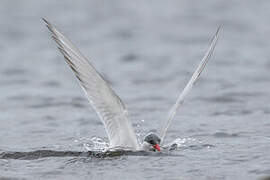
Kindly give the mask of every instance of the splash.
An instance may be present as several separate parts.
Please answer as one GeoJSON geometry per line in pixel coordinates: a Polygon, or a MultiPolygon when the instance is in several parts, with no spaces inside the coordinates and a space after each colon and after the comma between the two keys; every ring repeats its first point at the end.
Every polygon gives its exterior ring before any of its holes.
{"type": "Polygon", "coordinates": [[[145,135],[143,128],[143,126],[144,128],[143,123],[145,123],[145,120],[143,119],[142,118],[141,123],[135,124],[136,130],[135,128],[135,132],[137,139],[137,140],[140,146],[141,146],[143,142],[142,141],[145,135]]]}
{"type": "Polygon", "coordinates": [[[87,142],[83,143],[84,148],[86,148],[86,150],[91,151],[107,151],[109,148],[109,143],[104,140],[103,138],[97,137],[93,137],[87,142]]]}
{"type": "Polygon", "coordinates": [[[172,142],[178,146],[176,147],[184,147],[194,143],[201,143],[201,141],[196,139],[197,138],[190,137],[187,137],[183,138],[177,138],[172,142]]]}
{"type": "Polygon", "coordinates": [[[172,142],[163,147],[169,151],[173,151],[188,150],[197,150],[206,148],[208,149],[216,146],[210,144],[206,144],[202,142],[202,141],[193,137],[186,137],[182,138],[177,138],[172,142]]]}

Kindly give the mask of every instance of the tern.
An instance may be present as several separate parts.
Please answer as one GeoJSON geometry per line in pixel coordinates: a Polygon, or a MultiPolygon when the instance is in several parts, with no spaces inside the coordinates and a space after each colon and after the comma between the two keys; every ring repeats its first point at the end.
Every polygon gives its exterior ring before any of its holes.
{"type": "Polygon", "coordinates": [[[186,97],[196,83],[210,58],[216,45],[221,27],[218,28],[203,58],[185,87],[178,97],[176,102],[170,110],[168,115],[168,119],[165,121],[165,125],[162,127],[159,135],[151,132],[145,136],[142,145],[138,141],[136,135],[128,116],[128,112],[123,102],[111,87],[109,82],[100,74],[90,62],[68,38],[53,25],[45,19],[43,17],[43,20],[51,33],[53,39],[56,43],[66,62],[73,71],[89,102],[95,111],[105,127],[106,132],[108,136],[110,148],[119,148],[119,147],[136,151],[138,150],[153,151],[161,151],[163,142],[167,131],[179,107],[183,104],[186,97]]]}

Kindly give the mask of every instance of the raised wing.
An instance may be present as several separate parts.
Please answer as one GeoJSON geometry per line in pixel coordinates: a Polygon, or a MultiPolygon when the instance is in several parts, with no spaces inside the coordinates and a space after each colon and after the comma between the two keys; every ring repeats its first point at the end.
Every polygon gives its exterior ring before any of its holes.
{"type": "Polygon", "coordinates": [[[207,51],[197,68],[193,74],[191,78],[185,87],[183,91],[182,91],[173,107],[170,109],[169,113],[168,118],[165,125],[164,126],[161,130],[161,134],[160,135],[161,139],[161,143],[162,143],[165,137],[167,131],[178,109],[184,102],[185,98],[189,92],[190,92],[194,85],[196,83],[210,58],[213,52],[216,45],[221,27],[219,27],[216,32],[207,51]]]}
{"type": "Polygon", "coordinates": [[[58,30],[50,23],[47,20],[43,19],[46,25],[51,32],[53,38],[57,44],[60,51],[64,56],[67,63],[73,71],[78,79],[79,83],[84,91],[87,98],[94,109],[97,113],[99,117],[102,121],[104,125],[109,138],[110,143],[110,147],[118,147],[118,146],[127,148],[138,149],[139,147],[136,136],[133,129],[128,117],[127,111],[123,103],[119,97],[115,93],[111,88],[109,84],[97,71],[90,63],[84,55],[75,47],[71,41],[67,38],[58,30]]]}

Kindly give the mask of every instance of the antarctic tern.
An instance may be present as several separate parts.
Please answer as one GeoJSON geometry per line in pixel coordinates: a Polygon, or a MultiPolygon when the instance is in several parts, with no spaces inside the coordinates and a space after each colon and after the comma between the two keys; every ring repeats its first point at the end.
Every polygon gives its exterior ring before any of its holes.
{"type": "Polygon", "coordinates": [[[199,78],[215,48],[221,27],[219,27],[216,32],[206,53],[184,89],[180,94],[176,102],[169,112],[168,118],[165,122],[165,124],[161,129],[160,134],[150,133],[146,135],[142,144],[138,143],[134,130],[128,116],[128,112],[123,102],[110,86],[109,82],[104,79],[90,62],[68,38],[64,35],[53,25],[45,19],[43,18],[46,25],[50,31],[54,40],[57,44],[58,48],[65,58],[66,63],[68,64],[74,73],[88,100],[104,125],[109,139],[110,148],[117,148],[121,147],[133,150],[161,151],[165,136],[168,129],[177,111],[184,101],[187,95],[199,78]]]}

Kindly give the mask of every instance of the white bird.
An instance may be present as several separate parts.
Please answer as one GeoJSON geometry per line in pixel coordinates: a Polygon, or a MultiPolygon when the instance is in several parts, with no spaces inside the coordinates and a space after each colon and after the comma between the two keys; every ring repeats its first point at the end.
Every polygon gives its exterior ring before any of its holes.
{"type": "Polygon", "coordinates": [[[218,29],[211,42],[210,46],[202,60],[186,86],[178,98],[177,101],[170,111],[168,119],[161,131],[160,136],[154,133],[150,133],[145,137],[142,146],[138,142],[134,130],[128,116],[128,112],[124,104],[117,94],[113,90],[110,85],[98,72],[91,64],[87,58],[77,49],[73,43],[51,24],[44,17],[43,19],[51,33],[53,38],[57,44],[60,51],[64,56],[67,63],[73,71],[78,80],[80,85],[84,91],[87,98],[103,123],[109,139],[110,148],[117,148],[121,147],[126,149],[135,150],[144,150],[161,151],[160,145],[164,139],[169,126],[178,108],[183,103],[186,96],[190,91],[198,79],[201,73],[205,67],[209,59],[212,54],[216,44],[220,30],[220,26],[218,29]]]}

